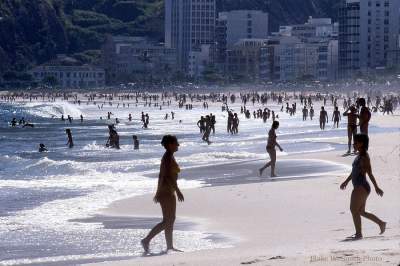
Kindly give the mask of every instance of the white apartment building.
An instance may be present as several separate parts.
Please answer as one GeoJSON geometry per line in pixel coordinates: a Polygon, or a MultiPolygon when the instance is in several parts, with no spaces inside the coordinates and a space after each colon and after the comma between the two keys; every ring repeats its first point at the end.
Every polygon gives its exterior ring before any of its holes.
{"type": "Polygon", "coordinates": [[[57,86],[63,88],[92,88],[101,87],[105,86],[105,73],[104,69],[97,67],[85,65],[83,66],[67,66],[57,65],[51,66],[41,65],[43,66],[38,66],[31,70],[30,73],[33,77],[35,81],[39,83],[43,83],[47,78],[52,77],[57,80],[57,86]]]}
{"type": "Polygon", "coordinates": [[[189,53],[194,50],[198,49],[201,45],[206,44],[214,45],[215,41],[214,32],[215,34],[216,12],[216,0],[165,0],[165,43],[166,47],[176,49],[177,53],[179,68],[186,73],[188,66],[189,53]]]}
{"type": "Polygon", "coordinates": [[[267,80],[289,81],[308,80],[313,80],[326,81],[334,78],[336,74],[337,65],[335,61],[334,54],[336,50],[334,41],[323,39],[316,39],[312,42],[303,42],[300,38],[292,36],[279,36],[271,38],[267,44],[261,48],[260,57],[260,79],[267,80]]]}

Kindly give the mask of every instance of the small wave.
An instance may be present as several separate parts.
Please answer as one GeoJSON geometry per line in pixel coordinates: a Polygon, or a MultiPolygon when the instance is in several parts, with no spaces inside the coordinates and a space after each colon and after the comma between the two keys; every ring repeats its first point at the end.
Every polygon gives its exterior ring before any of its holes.
{"type": "Polygon", "coordinates": [[[67,116],[68,115],[77,118],[82,114],[84,114],[76,105],[66,102],[56,102],[52,103],[26,103],[24,106],[29,114],[42,117],[50,118],[57,117],[61,117],[61,115],[67,116]]]}

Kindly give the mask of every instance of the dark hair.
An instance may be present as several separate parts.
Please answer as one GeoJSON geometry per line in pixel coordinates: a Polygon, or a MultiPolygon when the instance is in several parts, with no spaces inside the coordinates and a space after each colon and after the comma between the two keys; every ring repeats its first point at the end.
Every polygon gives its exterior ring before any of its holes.
{"type": "Polygon", "coordinates": [[[278,121],[274,121],[272,125],[272,128],[276,129],[279,125],[279,122],[278,121]]]}
{"type": "Polygon", "coordinates": [[[162,139],[161,143],[164,148],[166,148],[167,145],[171,144],[178,143],[178,141],[176,137],[177,136],[169,135],[165,135],[162,139]]]}
{"type": "Polygon", "coordinates": [[[365,98],[359,98],[358,101],[359,105],[363,106],[367,105],[366,104],[365,98]]]}
{"type": "Polygon", "coordinates": [[[71,133],[71,129],[66,129],[66,133],[71,133]]]}
{"type": "Polygon", "coordinates": [[[359,142],[363,144],[363,146],[365,149],[367,151],[369,147],[369,139],[368,135],[364,134],[356,134],[354,138],[354,142],[359,142]]]}

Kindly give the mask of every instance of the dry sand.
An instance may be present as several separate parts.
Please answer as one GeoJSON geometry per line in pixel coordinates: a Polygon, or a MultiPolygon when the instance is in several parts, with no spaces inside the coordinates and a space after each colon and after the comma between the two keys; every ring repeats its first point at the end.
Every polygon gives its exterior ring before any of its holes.
{"type": "MultiPolygon", "coordinates": [[[[367,209],[387,221],[388,227],[384,236],[379,236],[379,228],[371,222],[362,218],[364,239],[357,241],[343,241],[355,232],[349,208],[350,195],[352,189],[351,182],[346,191],[341,191],[338,186],[347,176],[354,156],[342,157],[343,151],[295,155],[280,160],[297,159],[321,160],[346,165],[347,169],[329,173],[319,178],[310,178],[280,182],[266,182],[208,187],[184,191],[186,201],[178,205],[177,214],[179,218],[197,222],[201,225],[199,230],[221,234],[234,244],[232,248],[219,249],[136,258],[130,260],[99,263],[97,265],[230,265],[396,265],[400,262],[400,130],[396,133],[388,133],[371,136],[370,153],[374,173],[380,186],[386,192],[381,199],[373,189],[367,203],[367,209]]],[[[102,213],[113,216],[160,217],[160,207],[152,203],[152,195],[145,195],[116,202],[102,213]]],[[[400,116],[385,117],[379,116],[373,118],[372,125],[400,127],[400,116]]],[[[340,142],[345,143],[347,139],[343,138],[340,142]]]]}

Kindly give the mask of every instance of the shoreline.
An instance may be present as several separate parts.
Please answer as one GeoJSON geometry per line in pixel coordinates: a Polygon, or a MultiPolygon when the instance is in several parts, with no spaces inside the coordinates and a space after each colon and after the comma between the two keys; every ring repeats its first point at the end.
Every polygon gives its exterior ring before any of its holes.
{"type": "MultiPolygon", "coordinates": [[[[385,162],[382,158],[391,140],[400,143],[400,133],[377,133],[371,136],[371,146],[374,150],[371,155],[373,170],[385,192],[384,201],[378,199],[373,191],[368,206],[389,221],[388,229],[384,236],[377,236],[378,230],[369,221],[363,220],[366,233],[363,241],[351,243],[342,242],[346,236],[353,233],[353,225],[348,207],[351,188],[342,193],[337,187],[346,176],[335,175],[284,182],[269,182],[203,187],[183,191],[188,200],[178,206],[177,217],[200,223],[200,227],[207,232],[218,232],[229,239],[236,239],[233,248],[199,251],[155,257],[141,257],[128,260],[98,263],[94,265],[167,265],[181,262],[190,265],[214,265],[215,261],[219,261],[218,265],[257,264],[268,261],[276,265],[340,265],[345,261],[353,262],[362,257],[363,265],[392,265],[400,254],[395,252],[396,242],[400,244],[400,235],[394,234],[400,227],[395,221],[400,220],[400,214],[391,212],[386,209],[383,215],[383,202],[395,209],[400,207],[400,199],[396,190],[400,180],[390,176],[391,171],[384,165],[400,162],[398,158],[392,156],[385,162]],[[324,215],[308,215],[299,222],[295,222],[300,210],[308,209],[322,211],[324,215]],[[238,212],[254,215],[253,219],[246,217],[237,217],[237,213],[226,209],[228,201],[238,212]],[[311,202],[326,197],[327,193],[334,197],[328,198],[327,209],[321,210],[320,202],[311,202]],[[318,225],[323,225],[314,229],[311,235],[303,233],[315,223],[315,217],[319,221],[318,225]],[[260,214],[260,210],[275,214],[275,219],[260,214]],[[279,204],[292,208],[290,212],[280,209],[279,204]],[[323,188],[323,191],[309,191],[309,187],[323,188]],[[280,195],[279,190],[288,191],[293,195],[280,195]],[[264,228],[263,233],[254,232],[256,227],[264,228]],[[321,234],[323,240],[312,237],[315,233],[321,234]],[[284,234],[289,234],[290,244],[285,241],[284,234]],[[373,249],[374,245],[369,246],[368,242],[374,242],[378,248],[373,249]],[[290,203],[301,203],[298,209],[290,203]],[[374,258],[382,259],[375,264],[374,258]],[[294,222],[294,229],[289,228],[294,222]],[[274,232],[268,232],[272,227],[274,232]],[[250,224],[252,228],[245,227],[250,224]],[[386,177],[380,180],[380,176],[386,177]],[[285,216],[290,218],[288,222],[285,216]],[[325,217],[331,217],[327,221],[325,217]]],[[[145,215],[153,217],[160,217],[159,205],[151,204],[151,194],[115,201],[106,209],[101,211],[102,214],[114,216],[127,215],[134,217],[145,215]]],[[[299,154],[288,156],[281,160],[293,159],[322,160],[349,166],[355,157],[342,157],[342,151],[330,151],[330,152],[299,154]]],[[[399,117],[392,117],[390,122],[380,121],[378,126],[393,125],[393,120],[400,120],[399,117]]],[[[342,138],[339,142],[343,142],[346,138],[342,138]]],[[[370,124],[377,124],[374,120],[370,124]]]]}

